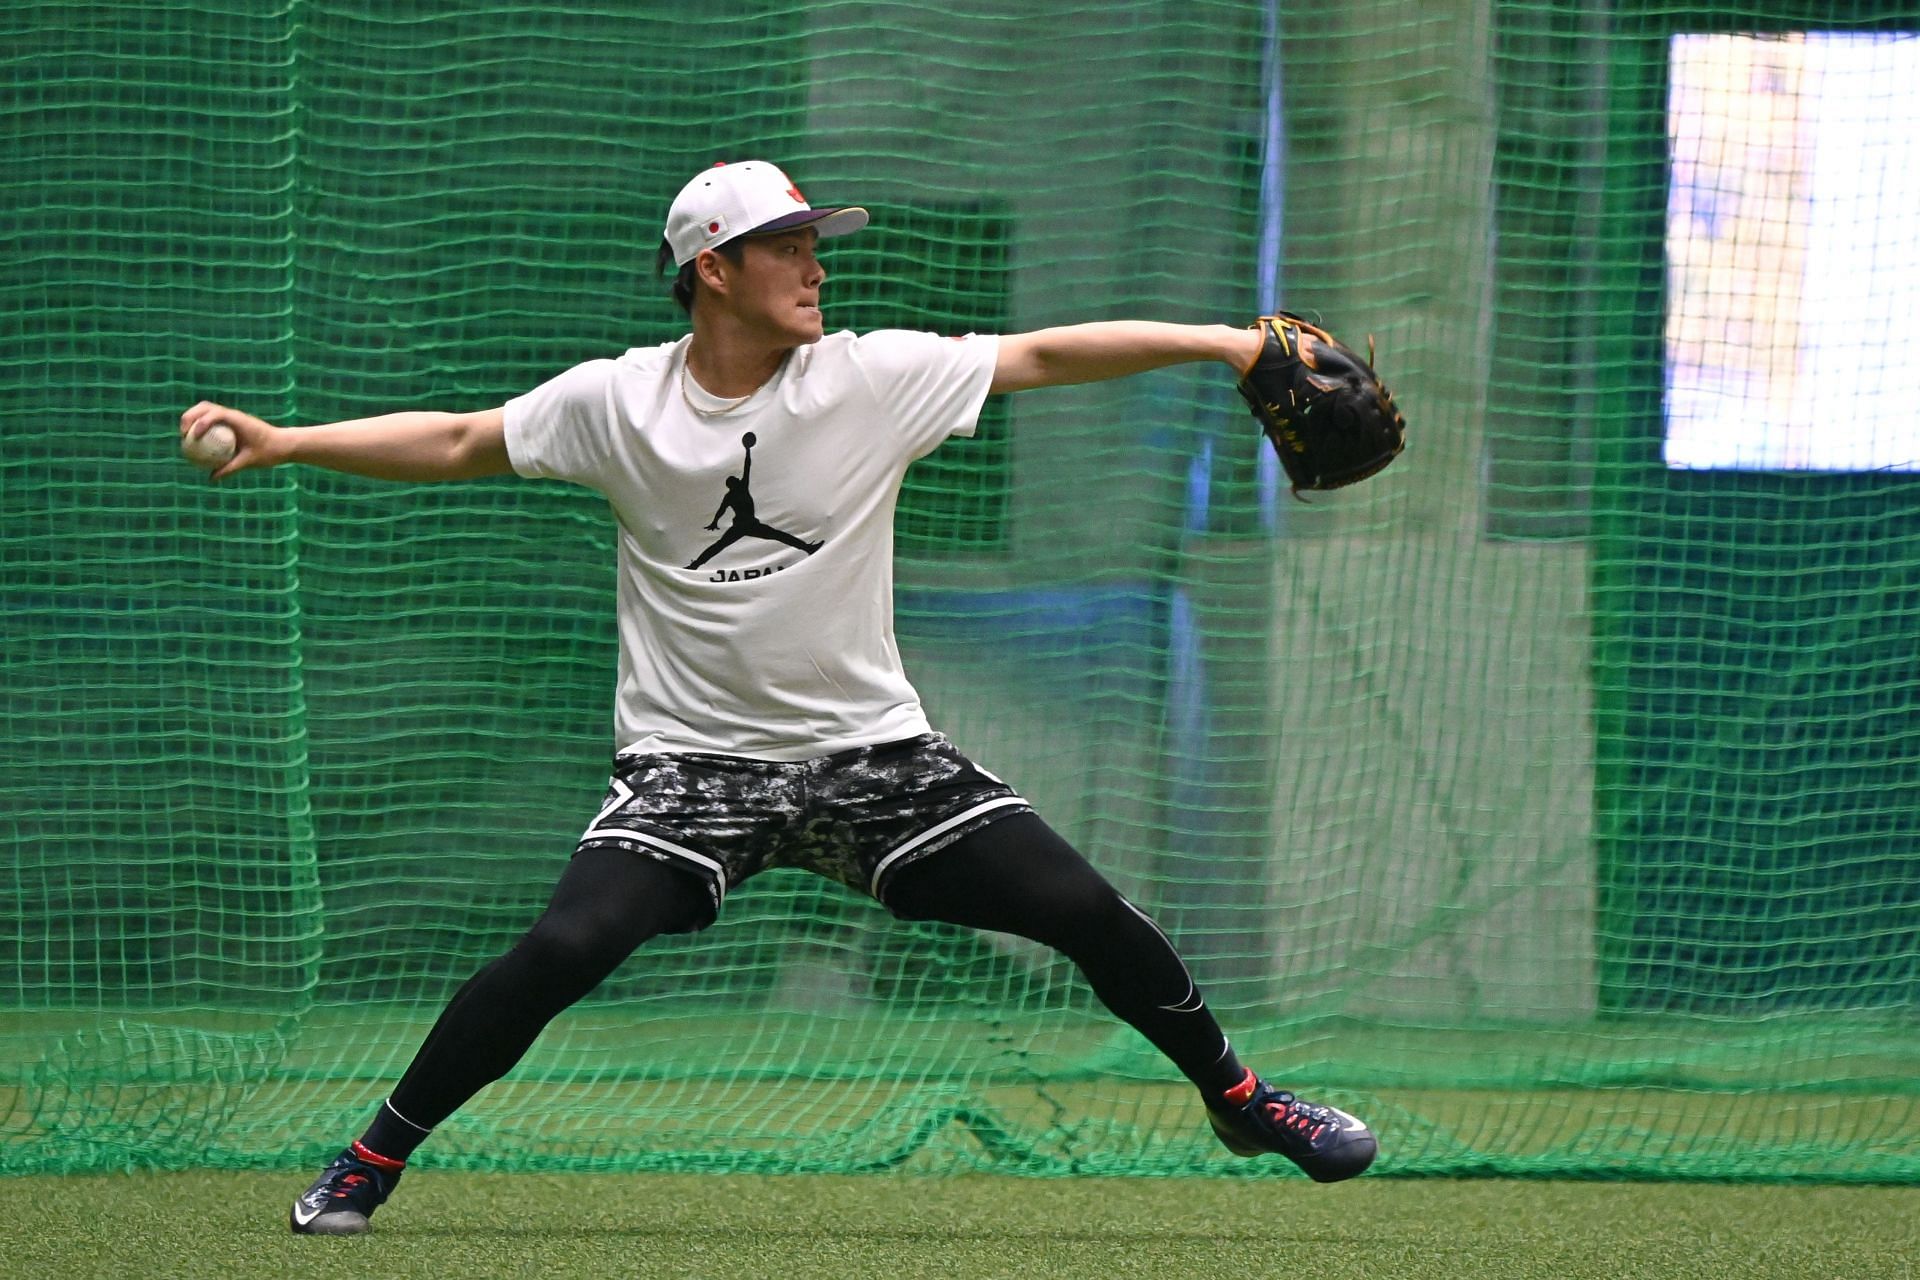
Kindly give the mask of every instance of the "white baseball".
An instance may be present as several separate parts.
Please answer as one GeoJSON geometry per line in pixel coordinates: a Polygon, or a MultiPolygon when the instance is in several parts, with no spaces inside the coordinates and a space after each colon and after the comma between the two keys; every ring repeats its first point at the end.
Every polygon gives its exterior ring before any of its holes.
{"type": "Polygon", "coordinates": [[[182,438],[182,452],[186,458],[200,468],[211,471],[226,463],[234,456],[237,446],[236,436],[231,428],[222,424],[216,424],[197,437],[182,438]]]}

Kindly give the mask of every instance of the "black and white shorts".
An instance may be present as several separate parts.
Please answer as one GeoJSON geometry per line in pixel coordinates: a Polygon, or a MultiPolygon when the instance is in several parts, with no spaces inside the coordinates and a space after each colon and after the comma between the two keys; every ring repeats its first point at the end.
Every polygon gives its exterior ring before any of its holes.
{"type": "Polygon", "coordinates": [[[1032,811],[1028,803],[998,778],[971,762],[941,734],[931,733],[907,739],[860,747],[805,761],[777,762],[706,753],[618,755],[604,805],[581,838],[578,848],[619,847],[691,870],[707,882],[716,912],[728,891],[768,867],[808,869],[882,901],[890,874],[1005,816],[1032,811]]]}

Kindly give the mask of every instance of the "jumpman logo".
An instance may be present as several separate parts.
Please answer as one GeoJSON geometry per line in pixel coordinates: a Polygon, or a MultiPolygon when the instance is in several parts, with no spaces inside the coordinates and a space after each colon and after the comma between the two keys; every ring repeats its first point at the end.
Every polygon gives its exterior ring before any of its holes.
{"type": "Polygon", "coordinates": [[[741,474],[737,477],[730,476],[725,480],[726,493],[706,530],[717,530],[721,516],[731,510],[734,520],[725,533],[685,567],[697,570],[719,553],[743,538],[751,537],[780,542],[811,555],[822,545],[821,541],[807,542],[756,519],[749,487],[751,467],[751,451],[758,439],[750,430],[741,437],[746,452],[741,474]]]}

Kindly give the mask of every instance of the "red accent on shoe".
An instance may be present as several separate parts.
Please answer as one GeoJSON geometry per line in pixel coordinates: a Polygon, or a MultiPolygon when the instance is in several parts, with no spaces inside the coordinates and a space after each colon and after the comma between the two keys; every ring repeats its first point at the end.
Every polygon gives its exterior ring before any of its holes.
{"type": "Polygon", "coordinates": [[[397,1172],[405,1168],[405,1162],[381,1155],[366,1147],[362,1142],[355,1140],[349,1148],[356,1157],[377,1168],[390,1172],[397,1172]]]}
{"type": "Polygon", "coordinates": [[[1259,1083],[1257,1076],[1251,1069],[1247,1069],[1245,1076],[1241,1082],[1228,1090],[1222,1095],[1225,1101],[1234,1106],[1242,1106],[1251,1098],[1259,1083]]]}
{"type": "Polygon", "coordinates": [[[1290,1105],[1286,1106],[1275,1104],[1267,1108],[1270,1120],[1278,1126],[1290,1129],[1310,1142],[1316,1139],[1325,1126],[1306,1115],[1293,1111],[1290,1105]]]}

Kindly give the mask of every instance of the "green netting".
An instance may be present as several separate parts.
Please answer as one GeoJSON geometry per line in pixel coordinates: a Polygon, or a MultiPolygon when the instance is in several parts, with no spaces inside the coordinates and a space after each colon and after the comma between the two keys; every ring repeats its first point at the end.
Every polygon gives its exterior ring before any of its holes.
{"type": "MultiPolygon", "coordinates": [[[[498,404],[575,362],[676,336],[679,317],[650,271],[665,200],[713,158],[776,158],[818,199],[867,203],[876,226],[826,256],[834,323],[1012,331],[1100,317],[1232,320],[1277,295],[1351,337],[1372,333],[1415,435],[1386,476],[1307,507],[1275,499],[1238,399],[1212,367],[1015,397],[914,471],[900,517],[900,639],[936,724],[1025,793],[1182,942],[1243,1054],[1270,1076],[1364,1114],[1382,1134],[1381,1173],[1915,1180],[1920,1174],[1920,481],[1909,471],[1670,470],[1662,455],[1665,350],[1675,331],[1722,354],[1797,349],[1743,327],[1779,295],[1812,200],[1789,128],[1770,197],[1735,213],[1726,263],[1684,280],[1706,311],[1669,324],[1674,35],[1763,37],[1772,68],[1794,33],[1920,30],[1915,5],[1211,1],[435,5],[430,15],[372,1],[22,4],[2,14],[0,487],[0,1170],[307,1165],[357,1131],[454,987],[530,922],[602,792],[610,744],[612,524],[592,494],[519,480],[419,488],[283,470],[209,490],[174,454],[173,422],[203,395],[291,423],[498,404]]],[[[901,922],[831,886],[774,872],[733,896],[718,928],[645,949],[422,1151],[423,1162],[506,1168],[1246,1173],[1206,1136],[1190,1093],[1056,958],[1008,940],[901,922]]],[[[1707,136],[1750,137],[1738,97],[1694,109],[1707,136]]],[[[1911,118],[1912,79],[1873,87],[1889,124],[1911,118]]],[[[1816,99],[1769,70],[1775,108],[1816,99]]]]}

